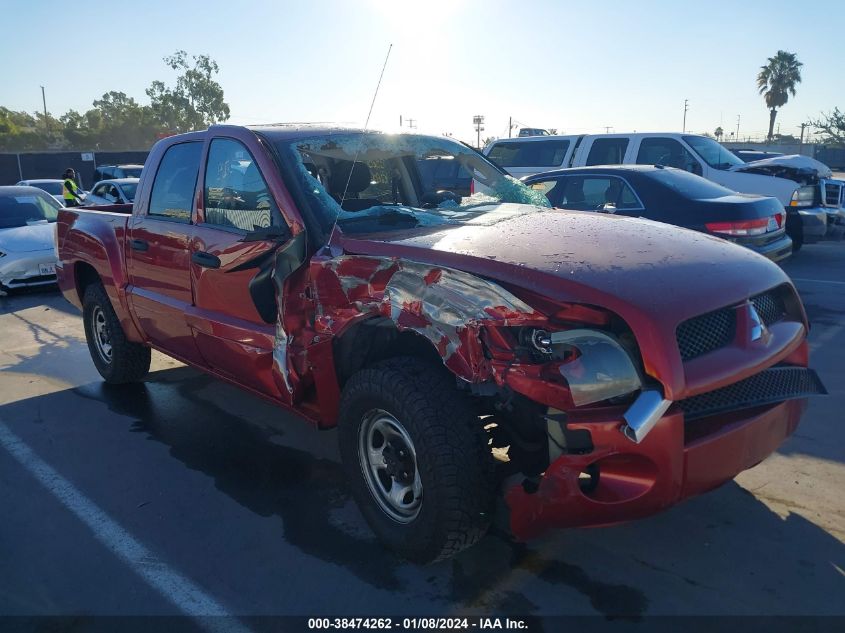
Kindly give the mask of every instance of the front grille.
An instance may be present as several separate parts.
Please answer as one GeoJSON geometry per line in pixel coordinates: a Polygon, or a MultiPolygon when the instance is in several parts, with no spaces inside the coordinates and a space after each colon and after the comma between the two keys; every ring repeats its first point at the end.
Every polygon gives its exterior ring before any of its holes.
{"type": "Polygon", "coordinates": [[[780,292],[774,291],[770,291],[751,298],[751,302],[765,325],[768,326],[781,320],[786,316],[786,307],[780,292]]]}
{"type": "Polygon", "coordinates": [[[825,183],[824,188],[824,202],[825,206],[840,206],[842,186],[840,184],[830,183],[825,183]]]}
{"type": "MultiPolygon", "coordinates": [[[[737,306],[708,313],[685,321],[679,325],[676,331],[676,338],[681,357],[685,361],[693,359],[726,346],[733,341],[736,332],[737,306]]],[[[752,297],[750,301],[765,325],[769,326],[787,317],[787,308],[784,296],[786,288],[782,286],[752,297]]]]}
{"type": "Polygon", "coordinates": [[[679,401],[678,404],[684,412],[686,421],[731,411],[774,403],[796,398],[828,393],[814,370],[798,367],[775,367],[723,388],[679,401]]]}
{"type": "Polygon", "coordinates": [[[733,340],[736,327],[736,314],[734,309],[726,308],[684,321],[677,327],[676,337],[682,359],[687,360],[697,357],[725,346],[733,340]]]}

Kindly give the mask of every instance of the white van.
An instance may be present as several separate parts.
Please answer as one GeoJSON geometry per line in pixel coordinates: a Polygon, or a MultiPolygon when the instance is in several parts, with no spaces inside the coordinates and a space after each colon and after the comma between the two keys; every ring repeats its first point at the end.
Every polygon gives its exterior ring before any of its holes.
{"type": "Polygon", "coordinates": [[[549,136],[497,140],[486,147],[483,153],[515,177],[519,178],[554,169],[598,165],[631,164],[660,164],[686,170],[738,192],[775,197],[786,207],[803,215],[804,241],[811,242],[824,236],[827,231],[829,210],[825,209],[825,186],[833,181],[818,179],[804,180],[802,175],[791,178],[741,171],[750,167],[714,139],[698,135],[674,133],[629,133],[568,136],[549,136]]]}

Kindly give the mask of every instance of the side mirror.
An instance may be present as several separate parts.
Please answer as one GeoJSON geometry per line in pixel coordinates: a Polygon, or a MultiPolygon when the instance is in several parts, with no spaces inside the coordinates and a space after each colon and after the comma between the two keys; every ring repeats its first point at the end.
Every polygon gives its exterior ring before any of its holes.
{"type": "Polygon", "coordinates": [[[601,209],[602,212],[609,213],[613,214],[616,213],[617,209],[616,205],[612,203],[605,203],[601,209]]]}
{"type": "Polygon", "coordinates": [[[700,176],[704,175],[703,174],[703,170],[701,166],[698,162],[693,162],[691,167],[692,167],[690,171],[694,174],[700,176]]]}

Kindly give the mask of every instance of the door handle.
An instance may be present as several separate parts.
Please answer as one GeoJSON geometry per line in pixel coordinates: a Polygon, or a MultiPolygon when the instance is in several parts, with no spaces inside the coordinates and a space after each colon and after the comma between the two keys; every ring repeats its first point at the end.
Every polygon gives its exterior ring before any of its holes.
{"type": "Polygon", "coordinates": [[[191,260],[193,263],[203,267],[216,269],[221,266],[221,260],[213,254],[201,251],[199,251],[192,253],[191,260]]]}
{"type": "Polygon", "coordinates": [[[145,240],[135,239],[130,240],[130,245],[133,250],[140,251],[147,251],[149,248],[149,243],[145,240]]]}

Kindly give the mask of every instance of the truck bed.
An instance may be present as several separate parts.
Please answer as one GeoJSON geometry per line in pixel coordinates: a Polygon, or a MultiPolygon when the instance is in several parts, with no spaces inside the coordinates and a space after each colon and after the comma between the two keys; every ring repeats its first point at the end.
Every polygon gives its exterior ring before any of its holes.
{"type": "Polygon", "coordinates": [[[58,256],[57,267],[66,269],[73,276],[78,273],[77,265],[83,263],[94,269],[101,279],[113,282],[118,287],[125,284],[125,241],[127,233],[127,227],[132,211],[132,204],[104,205],[86,207],[69,207],[60,209],[57,220],[57,244],[58,256]]]}

